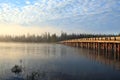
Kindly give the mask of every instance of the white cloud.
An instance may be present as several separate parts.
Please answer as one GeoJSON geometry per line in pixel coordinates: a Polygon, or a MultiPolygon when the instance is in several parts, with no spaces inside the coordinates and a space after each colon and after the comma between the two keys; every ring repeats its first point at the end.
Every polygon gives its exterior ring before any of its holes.
{"type": "Polygon", "coordinates": [[[91,15],[98,14],[103,12],[110,11],[112,6],[115,4],[113,3],[117,1],[115,0],[91,0],[93,1],[87,0],[42,0],[34,1],[33,5],[29,0],[25,0],[26,5],[20,7],[14,4],[2,3],[0,3],[0,22],[3,23],[3,22],[7,23],[22,24],[31,25],[33,24],[38,26],[38,23],[47,22],[45,21],[60,19],[68,17],[73,17],[74,19],[74,16],[81,15],[91,15]]]}
{"type": "Polygon", "coordinates": [[[30,1],[26,0],[25,4],[26,3],[28,6],[30,3],[30,1]]]}

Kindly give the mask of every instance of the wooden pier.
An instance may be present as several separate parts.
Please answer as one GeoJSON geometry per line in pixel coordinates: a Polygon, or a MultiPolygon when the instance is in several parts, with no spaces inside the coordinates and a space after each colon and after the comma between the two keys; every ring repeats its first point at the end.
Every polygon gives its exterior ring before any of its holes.
{"type": "Polygon", "coordinates": [[[92,49],[96,50],[101,51],[101,50],[106,52],[111,51],[119,54],[117,55],[120,56],[120,36],[116,36],[114,37],[101,37],[87,38],[76,39],[61,41],[60,43],[71,46],[83,48],[92,49]]]}

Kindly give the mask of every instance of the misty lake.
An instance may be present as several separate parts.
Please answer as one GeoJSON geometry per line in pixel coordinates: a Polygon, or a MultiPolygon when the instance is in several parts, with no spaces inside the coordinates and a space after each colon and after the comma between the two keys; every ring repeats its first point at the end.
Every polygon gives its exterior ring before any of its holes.
{"type": "Polygon", "coordinates": [[[112,54],[111,53],[107,53],[110,55],[107,57],[103,54],[105,53],[97,53],[96,51],[92,50],[77,48],[63,45],[59,44],[55,44],[39,43],[2,43],[1,41],[0,46],[0,80],[26,80],[26,76],[28,76],[32,73],[34,72],[38,72],[40,75],[39,79],[35,79],[38,80],[120,80],[120,60],[114,58],[112,54]],[[17,75],[11,72],[11,68],[15,65],[22,65],[24,68],[23,72],[17,75]]]}

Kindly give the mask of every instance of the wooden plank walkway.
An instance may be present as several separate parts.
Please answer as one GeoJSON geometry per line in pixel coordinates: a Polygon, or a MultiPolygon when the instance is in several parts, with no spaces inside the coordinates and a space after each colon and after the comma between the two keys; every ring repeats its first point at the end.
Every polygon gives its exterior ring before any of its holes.
{"type": "Polygon", "coordinates": [[[76,47],[85,48],[97,50],[111,51],[120,53],[120,36],[115,37],[117,36],[113,37],[101,37],[87,38],[75,39],[62,41],[59,43],[63,44],[76,47]]]}
{"type": "Polygon", "coordinates": [[[92,38],[87,38],[75,39],[62,41],[59,43],[63,43],[76,42],[92,42],[105,43],[120,43],[120,36],[118,37],[106,37],[92,38]]]}

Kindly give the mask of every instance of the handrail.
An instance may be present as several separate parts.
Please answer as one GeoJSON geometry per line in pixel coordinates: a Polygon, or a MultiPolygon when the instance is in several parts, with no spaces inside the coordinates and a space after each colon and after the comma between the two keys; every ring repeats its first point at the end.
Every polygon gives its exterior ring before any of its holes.
{"type": "Polygon", "coordinates": [[[112,37],[99,37],[87,38],[74,39],[62,41],[60,42],[68,42],[81,41],[120,41],[120,36],[116,36],[112,37]]]}

